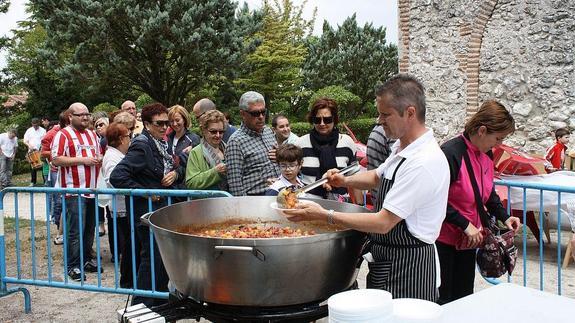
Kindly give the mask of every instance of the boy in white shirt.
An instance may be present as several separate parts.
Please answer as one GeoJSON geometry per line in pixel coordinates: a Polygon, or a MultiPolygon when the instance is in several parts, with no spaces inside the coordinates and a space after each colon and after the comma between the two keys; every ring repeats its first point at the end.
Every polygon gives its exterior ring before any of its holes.
{"type": "Polygon", "coordinates": [[[278,180],[268,187],[265,192],[265,195],[270,196],[276,196],[283,188],[291,186],[298,188],[304,186],[304,185],[298,176],[302,165],[303,153],[301,148],[292,144],[283,144],[278,147],[276,151],[276,159],[280,168],[281,174],[278,180]]]}

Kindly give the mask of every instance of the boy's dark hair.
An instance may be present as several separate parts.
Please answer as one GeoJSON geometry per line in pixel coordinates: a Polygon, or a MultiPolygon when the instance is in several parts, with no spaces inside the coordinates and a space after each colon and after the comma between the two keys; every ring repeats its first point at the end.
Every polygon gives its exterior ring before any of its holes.
{"type": "Polygon", "coordinates": [[[276,153],[276,160],[279,164],[279,162],[296,162],[301,163],[303,159],[303,151],[300,147],[293,144],[282,144],[277,148],[276,153]]]}
{"type": "Polygon", "coordinates": [[[555,131],[555,136],[556,140],[557,140],[566,135],[569,135],[570,133],[570,131],[566,128],[560,128],[555,131]]]}

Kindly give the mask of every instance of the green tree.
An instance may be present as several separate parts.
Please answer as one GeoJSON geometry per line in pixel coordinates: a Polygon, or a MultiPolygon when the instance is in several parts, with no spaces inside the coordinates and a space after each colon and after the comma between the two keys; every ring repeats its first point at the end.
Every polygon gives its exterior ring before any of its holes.
{"type": "Polygon", "coordinates": [[[305,88],[316,90],[332,85],[339,85],[361,98],[359,107],[363,108],[366,103],[374,100],[374,88],[376,84],[383,82],[398,72],[397,47],[393,44],[386,44],[386,32],[384,27],[375,28],[371,23],[367,23],[362,27],[358,27],[355,14],[345,20],[337,30],[332,29],[328,22],[324,20],[323,33],[320,38],[312,37],[308,40],[308,55],[304,67],[305,88]]]}
{"type": "Polygon", "coordinates": [[[189,90],[201,88],[207,75],[218,74],[235,65],[240,54],[242,44],[235,17],[236,4],[230,0],[168,0],[158,1],[136,0],[105,0],[101,1],[81,0],[31,0],[35,16],[45,27],[48,33],[46,52],[51,62],[57,64],[57,71],[60,76],[72,82],[79,79],[95,80],[102,79],[113,81],[125,88],[135,88],[150,95],[154,99],[168,106],[183,102],[189,90]],[[70,50],[70,57],[61,63],[57,58],[62,48],[70,50]]]}
{"type": "Polygon", "coordinates": [[[302,18],[302,14],[306,1],[300,6],[294,6],[291,0],[275,0],[272,5],[266,0],[263,4],[263,26],[253,37],[247,40],[259,44],[253,52],[247,55],[243,65],[244,75],[235,82],[241,90],[255,90],[261,92],[267,100],[267,106],[274,111],[274,101],[286,101],[293,105],[295,105],[302,89],[302,76],[301,69],[307,53],[303,39],[310,35],[313,30],[314,17],[308,21],[302,18]]]}
{"type": "MultiPolygon", "coordinates": [[[[4,68],[0,73],[0,92],[3,92],[7,90],[8,86],[8,81],[5,77],[6,72],[4,68]]],[[[4,14],[8,11],[10,5],[10,1],[4,0],[0,0],[0,16],[4,14]]],[[[0,51],[4,50],[8,46],[9,38],[4,36],[0,36],[0,51]]],[[[4,102],[6,98],[0,96],[0,102],[4,102]]]]}
{"type": "MultiPolygon", "coordinates": [[[[120,88],[115,87],[113,82],[108,82],[102,79],[92,82],[86,79],[70,82],[60,77],[51,64],[46,64],[46,60],[42,53],[47,41],[47,34],[45,29],[31,19],[20,24],[19,29],[14,31],[14,36],[11,40],[6,71],[15,87],[28,93],[28,98],[25,109],[33,116],[42,116],[46,115],[55,119],[62,110],[67,108],[73,102],[80,101],[90,106],[105,101],[110,101],[124,91],[120,88]]],[[[58,58],[63,61],[65,53],[58,58]]]]}

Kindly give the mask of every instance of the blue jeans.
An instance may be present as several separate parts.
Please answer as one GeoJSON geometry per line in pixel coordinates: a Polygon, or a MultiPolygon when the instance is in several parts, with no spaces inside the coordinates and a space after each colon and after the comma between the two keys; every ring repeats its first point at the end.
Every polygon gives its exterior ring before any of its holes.
{"type": "Polygon", "coordinates": [[[94,199],[80,197],[81,209],[79,213],[78,196],[66,197],[66,220],[67,230],[66,234],[67,238],[68,270],[81,267],[80,258],[80,250],[83,249],[83,259],[84,263],[93,258],[92,251],[93,241],[94,243],[96,221],[95,216],[95,203],[94,199]],[[80,243],[80,234],[82,234],[82,246],[80,243]],[[82,225],[80,228],[80,216],[82,220],[82,225]]]}
{"type": "Polygon", "coordinates": [[[0,153],[0,189],[7,187],[12,185],[11,181],[12,177],[13,163],[14,160],[7,157],[4,154],[0,153]]]}
{"type": "MultiPolygon", "coordinates": [[[[50,194],[49,196],[50,206],[50,210],[51,218],[54,223],[59,228],[60,224],[60,220],[62,211],[62,207],[61,194],[50,194]]],[[[58,171],[50,171],[48,180],[46,183],[46,187],[54,187],[56,182],[58,171]]]]}

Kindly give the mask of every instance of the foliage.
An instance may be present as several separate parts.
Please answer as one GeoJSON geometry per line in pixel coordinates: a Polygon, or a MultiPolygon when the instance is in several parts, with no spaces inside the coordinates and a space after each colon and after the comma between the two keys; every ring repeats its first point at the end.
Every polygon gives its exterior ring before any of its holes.
{"type": "Polygon", "coordinates": [[[359,112],[360,112],[358,108],[361,103],[361,101],[359,97],[343,88],[342,86],[333,85],[321,89],[314,93],[310,99],[310,109],[315,101],[321,98],[329,98],[334,100],[338,105],[338,113],[341,121],[351,120],[359,116],[359,112]]]}
{"type": "MultiPolygon", "coordinates": [[[[10,1],[6,0],[0,0],[0,14],[4,14],[7,13],[8,10],[10,5],[10,1]]],[[[0,50],[2,50],[7,44],[9,40],[7,37],[1,36],[0,37],[0,50]]]]}
{"type": "Polygon", "coordinates": [[[274,112],[275,100],[289,102],[293,107],[297,102],[303,83],[301,68],[307,54],[303,39],[312,33],[314,18],[308,22],[301,17],[306,1],[300,6],[294,6],[291,0],[275,0],[272,5],[268,0],[264,0],[263,10],[264,14],[263,21],[263,27],[251,38],[247,40],[253,43],[261,42],[252,53],[248,54],[242,66],[244,73],[235,83],[241,90],[254,90],[263,94],[269,107],[274,112]]]}
{"type": "MultiPolygon", "coordinates": [[[[24,143],[22,139],[18,139],[18,145],[16,153],[14,160],[13,169],[13,175],[19,174],[30,173],[31,168],[30,164],[26,159],[26,155],[28,151],[27,147],[24,143]]],[[[18,138],[22,138],[20,135],[18,138]]]]}
{"type": "Polygon", "coordinates": [[[6,112],[3,111],[3,115],[0,120],[0,131],[3,133],[10,129],[16,129],[18,138],[22,138],[25,132],[30,124],[31,117],[29,113],[25,111],[20,107],[12,111],[6,112]]]}
{"type": "Polygon", "coordinates": [[[94,107],[92,112],[96,112],[101,111],[108,113],[115,111],[119,109],[120,108],[107,102],[104,103],[101,103],[97,105],[94,107]]]}
{"type": "Polygon", "coordinates": [[[376,84],[383,82],[398,72],[398,60],[397,47],[392,44],[386,44],[386,32],[384,27],[375,28],[371,23],[367,23],[362,27],[357,26],[355,14],[348,18],[335,31],[325,20],[323,26],[323,33],[320,38],[312,37],[307,40],[308,50],[308,57],[304,64],[304,72],[305,88],[318,89],[331,85],[338,85],[360,97],[361,101],[358,107],[363,108],[366,103],[374,99],[374,88],[376,84]]]}
{"type": "Polygon", "coordinates": [[[63,79],[57,74],[52,65],[47,64],[42,52],[47,40],[47,34],[45,29],[33,20],[21,24],[10,44],[11,49],[7,60],[8,64],[7,70],[12,80],[17,86],[25,89],[28,93],[28,98],[25,109],[34,116],[47,116],[56,120],[59,113],[74,102],[80,101],[90,106],[103,101],[107,101],[118,92],[112,85],[102,81],[90,83],[80,81],[72,83],[63,79]]]}
{"type": "Polygon", "coordinates": [[[155,100],[167,106],[183,102],[187,92],[202,87],[206,75],[220,74],[237,64],[242,45],[235,18],[236,4],[230,0],[168,0],[164,1],[118,0],[93,1],[87,0],[31,0],[35,15],[48,31],[47,45],[45,52],[51,63],[56,64],[59,76],[71,82],[78,80],[105,80],[126,89],[134,87],[148,94],[155,100]],[[62,49],[70,51],[64,62],[57,59],[62,53],[62,49]]]}
{"type": "Polygon", "coordinates": [[[138,97],[134,103],[135,103],[137,109],[140,110],[146,105],[154,102],[154,101],[149,95],[144,93],[139,96],[138,97]]]}

